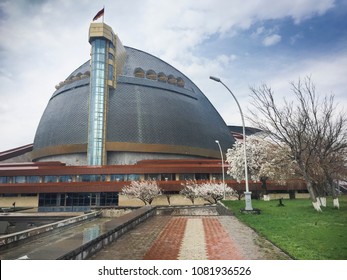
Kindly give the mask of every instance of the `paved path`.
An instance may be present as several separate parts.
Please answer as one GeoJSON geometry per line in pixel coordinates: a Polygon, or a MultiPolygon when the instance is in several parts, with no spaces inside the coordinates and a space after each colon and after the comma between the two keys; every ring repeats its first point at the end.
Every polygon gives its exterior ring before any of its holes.
{"type": "Polygon", "coordinates": [[[268,259],[290,259],[287,255],[232,216],[155,216],[119,238],[119,239],[90,258],[96,260],[110,260],[123,259],[127,260],[136,259],[156,259],[173,260],[177,259],[188,260],[196,259],[204,260],[257,259],[265,260],[268,259]]]}

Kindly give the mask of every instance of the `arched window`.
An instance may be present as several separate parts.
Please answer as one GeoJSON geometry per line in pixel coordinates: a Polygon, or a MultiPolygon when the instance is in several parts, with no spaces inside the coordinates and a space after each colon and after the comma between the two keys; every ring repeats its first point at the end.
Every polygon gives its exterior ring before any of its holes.
{"type": "Polygon", "coordinates": [[[166,83],[168,79],[168,77],[162,72],[161,71],[158,75],[158,81],[163,82],[165,82],[166,83]]]}
{"type": "Polygon", "coordinates": [[[174,85],[178,84],[177,83],[177,79],[172,75],[169,75],[168,78],[168,83],[174,85]]]}
{"type": "Polygon", "coordinates": [[[153,80],[157,80],[157,75],[155,71],[153,70],[148,70],[146,73],[146,78],[149,79],[153,80]]]}
{"type": "Polygon", "coordinates": [[[180,87],[184,87],[185,83],[183,79],[180,77],[178,77],[177,80],[177,85],[180,87]]]}
{"type": "Polygon", "coordinates": [[[135,69],[134,72],[134,76],[138,78],[143,78],[145,77],[145,73],[143,69],[139,67],[135,69]]]}

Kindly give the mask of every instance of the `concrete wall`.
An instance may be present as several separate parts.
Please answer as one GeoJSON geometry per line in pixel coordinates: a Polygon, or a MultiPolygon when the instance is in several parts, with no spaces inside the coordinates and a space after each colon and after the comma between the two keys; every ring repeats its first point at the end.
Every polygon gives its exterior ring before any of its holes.
{"type": "Polygon", "coordinates": [[[150,217],[156,215],[156,208],[149,206],[145,206],[126,214],[116,219],[111,220],[106,225],[109,229],[107,232],[77,248],[72,249],[70,252],[57,259],[69,259],[80,260],[88,258],[103,248],[117,239],[122,235],[135,227],[142,222],[146,220],[150,217]]]}
{"type": "Polygon", "coordinates": [[[18,242],[22,242],[31,240],[38,237],[45,233],[55,230],[67,227],[96,217],[101,215],[101,211],[94,212],[78,216],[63,220],[53,223],[42,226],[37,227],[12,234],[4,235],[0,237],[0,247],[4,248],[13,245],[18,242]]]}
{"type": "Polygon", "coordinates": [[[216,206],[217,211],[219,215],[224,216],[229,216],[233,215],[232,211],[228,208],[221,202],[219,201],[216,206]]]}
{"type": "Polygon", "coordinates": [[[10,197],[0,197],[0,207],[4,208],[5,207],[13,207],[12,205],[15,201],[15,206],[18,207],[38,207],[38,196],[14,196],[10,197]]]}

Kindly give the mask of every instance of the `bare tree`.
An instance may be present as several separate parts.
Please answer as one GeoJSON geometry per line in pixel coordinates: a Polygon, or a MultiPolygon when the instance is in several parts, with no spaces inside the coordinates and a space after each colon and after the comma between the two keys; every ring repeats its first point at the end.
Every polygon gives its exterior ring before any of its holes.
{"type": "Polygon", "coordinates": [[[347,146],[346,129],[347,123],[346,114],[337,114],[333,96],[327,96],[322,99],[318,98],[315,87],[310,78],[306,77],[303,82],[299,80],[297,83],[291,82],[292,90],[295,101],[289,102],[284,98],[284,106],[279,106],[275,99],[275,95],[272,89],[266,85],[256,88],[251,88],[252,94],[252,104],[256,110],[251,111],[251,119],[254,124],[266,133],[280,146],[287,145],[290,149],[290,155],[297,163],[299,172],[305,180],[313,205],[317,211],[321,211],[320,202],[317,198],[324,194],[327,187],[334,193],[334,189],[332,181],[340,176],[346,168],[346,158],[345,158],[347,146]],[[340,165],[340,170],[335,169],[340,165]]]}

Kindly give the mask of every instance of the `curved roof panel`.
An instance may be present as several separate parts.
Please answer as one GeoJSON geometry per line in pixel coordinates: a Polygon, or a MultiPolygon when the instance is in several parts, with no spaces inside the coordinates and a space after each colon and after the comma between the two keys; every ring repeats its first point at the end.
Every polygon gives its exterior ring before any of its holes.
{"type": "MultiPolygon", "coordinates": [[[[110,90],[107,120],[107,134],[106,139],[107,149],[117,151],[117,149],[133,151],[134,147],[139,151],[144,151],[151,144],[154,152],[169,153],[180,153],[179,147],[186,147],[189,149],[181,149],[183,154],[189,154],[199,156],[209,156],[208,150],[215,155],[220,153],[214,140],[219,139],[222,148],[227,149],[233,145],[234,140],[226,124],[206,97],[193,82],[182,73],[167,63],[156,57],[144,52],[126,46],[127,57],[122,74],[118,76],[116,89],[110,90]],[[181,85],[150,79],[135,76],[135,70],[140,68],[146,71],[152,71],[177,78],[181,81],[181,85]]],[[[54,92],[49,102],[38,126],[34,142],[34,154],[40,157],[50,154],[85,152],[87,143],[88,123],[89,76],[78,80],[67,83],[54,92]]],[[[69,75],[68,79],[78,74],[89,71],[89,62],[86,62],[69,75]]]]}

